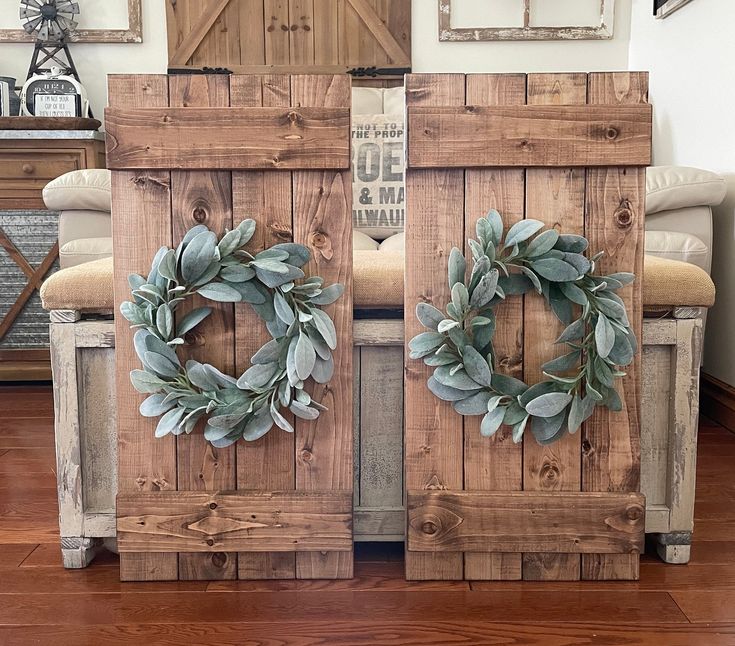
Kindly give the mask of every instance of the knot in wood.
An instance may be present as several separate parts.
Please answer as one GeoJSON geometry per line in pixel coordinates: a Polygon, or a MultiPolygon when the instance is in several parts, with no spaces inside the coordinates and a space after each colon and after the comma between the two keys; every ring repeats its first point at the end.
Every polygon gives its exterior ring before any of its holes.
{"type": "Polygon", "coordinates": [[[281,224],[270,224],[269,228],[273,236],[280,240],[289,242],[293,240],[293,235],[291,227],[281,224]]]}
{"type": "Polygon", "coordinates": [[[213,502],[209,504],[209,508],[212,510],[218,509],[217,508],[217,504],[214,502],[213,502]]]}
{"type": "Polygon", "coordinates": [[[135,481],[137,486],[141,489],[145,486],[147,480],[143,477],[137,477],[135,481]]]}
{"type": "Polygon", "coordinates": [[[226,565],[228,560],[226,554],[222,552],[213,553],[211,559],[213,565],[218,568],[222,568],[226,565]]]}
{"type": "Polygon", "coordinates": [[[550,483],[555,483],[560,479],[561,473],[557,465],[549,463],[545,463],[541,470],[541,478],[550,483]]]}
{"type": "Polygon", "coordinates": [[[634,522],[640,520],[643,514],[643,511],[640,505],[635,504],[628,507],[625,512],[627,519],[634,522]]]}
{"type": "Polygon", "coordinates": [[[214,545],[214,540],[210,538],[206,540],[206,544],[211,547],[212,546],[214,545]]]}
{"type": "Polygon", "coordinates": [[[611,126],[609,127],[608,127],[605,133],[606,138],[611,141],[615,140],[619,135],[619,131],[616,127],[611,126]]]}
{"type": "Polygon", "coordinates": [[[282,24],[281,26],[281,30],[285,32],[289,31],[289,27],[285,24],[282,24]]]}
{"type": "Polygon", "coordinates": [[[585,455],[589,455],[594,452],[591,444],[588,439],[587,441],[586,439],[582,441],[582,450],[585,455]]]}
{"type": "Polygon", "coordinates": [[[292,24],[290,28],[291,31],[296,31],[298,28],[299,27],[295,24],[292,24]]]}
{"type": "Polygon", "coordinates": [[[533,150],[533,146],[529,141],[524,139],[520,141],[519,147],[524,151],[528,152],[532,152],[533,150]]]}
{"type": "Polygon", "coordinates": [[[303,119],[301,115],[297,112],[292,110],[288,112],[287,117],[289,121],[293,124],[295,124],[299,123],[304,120],[303,119]]]}
{"type": "Polygon", "coordinates": [[[432,521],[426,520],[422,525],[422,532],[428,535],[432,535],[436,533],[439,529],[436,524],[432,521]]]}
{"type": "Polygon", "coordinates": [[[301,457],[302,461],[307,463],[311,462],[313,458],[313,454],[308,450],[305,449],[301,451],[301,457]]]}
{"type": "Polygon", "coordinates": [[[185,340],[188,345],[197,346],[203,346],[205,343],[203,335],[200,332],[191,331],[186,333],[184,337],[185,340]]]}
{"type": "Polygon", "coordinates": [[[206,220],[208,215],[206,210],[203,206],[199,205],[193,209],[192,218],[198,223],[202,223],[206,220]]]}
{"type": "Polygon", "coordinates": [[[268,26],[267,29],[268,32],[272,32],[276,29],[275,28],[272,24],[268,26]]]}
{"type": "Polygon", "coordinates": [[[632,225],[634,218],[630,202],[627,199],[622,201],[614,215],[618,227],[623,228],[628,228],[632,225]]]}
{"type": "Polygon", "coordinates": [[[308,25],[304,25],[303,27],[304,31],[309,32],[311,29],[312,28],[308,25]]]}

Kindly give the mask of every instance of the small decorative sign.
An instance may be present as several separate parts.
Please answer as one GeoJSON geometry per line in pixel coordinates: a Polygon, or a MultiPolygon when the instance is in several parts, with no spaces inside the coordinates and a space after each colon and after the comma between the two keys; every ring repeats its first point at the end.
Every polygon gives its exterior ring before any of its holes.
{"type": "Polygon", "coordinates": [[[77,117],[80,113],[80,97],[76,94],[34,94],[34,115],[41,117],[77,117]]]}

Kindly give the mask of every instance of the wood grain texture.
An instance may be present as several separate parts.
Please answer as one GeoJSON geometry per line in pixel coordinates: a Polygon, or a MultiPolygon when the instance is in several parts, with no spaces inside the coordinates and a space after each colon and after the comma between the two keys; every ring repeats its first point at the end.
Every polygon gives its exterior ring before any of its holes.
{"type": "MultiPolygon", "coordinates": [[[[275,244],[293,241],[292,190],[291,173],[287,171],[235,171],[232,175],[233,201],[235,224],[248,217],[257,222],[256,232],[248,247],[250,252],[257,252],[275,244]]],[[[295,444],[293,435],[275,429],[255,442],[240,442],[237,446],[237,488],[243,490],[251,490],[261,487],[283,491],[295,489],[295,444]]],[[[232,76],[231,81],[231,105],[236,106],[290,107],[290,78],[285,76],[232,76]]],[[[250,365],[250,359],[270,337],[263,323],[249,305],[241,304],[236,306],[235,345],[237,375],[242,374],[250,365]]],[[[286,579],[295,577],[295,554],[286,552],[258,553],[241,552],[238,556],[238,579],[258,579],[265,578],[286,579]]]]}
{"type": "MultiPolygon", "coordinates": [[[[593,252],[604,249],[605,255],[598,264],[601,272],[627,271],[635,273],[638,279],[619,293],[625,303],[635,335],[640,341],[642,330],[641,279],[643,267],[643,234],[645,211],[645,169],[624,167],[587,170],[587,187],[585,232],[593,252]]],[[[583,427],[582,490],[587,491],[638,491],[640,483],[640,353],[633,364],[626,368],[627,376],[618,381],[618,391],[623,402],[623,410],[616,414],[600,407],[583,427]]],[[[588,77],[588,103],[640,104],[648,101],[648,75],[644,73],[593,73],[588,77]]],[[[638,578],[639,558],[635,555],[596,555],[582,557],[582,579],[638,578]]]]}
{"type": "Polygon", "coordinates": [[[556,106],[551,109],[540,105],[506,106],[419,107],[409,113],[408,130],[412,132],[407,161],[408,168],[510,166],[550,166],[554,167],[575,166],[649,165],[651,160],[650,146],[652,111],[650,104],[635,105],[606,105],[556,106]]]}
{"type": "Polygon", "coordinates": [[[352,505],[351,492],[203,492],[180,492],[119,495],[117,504],[118,526],[118,549],[122,552],[160,551],[213,553],[213,559],[217,560],[217,554],[242,551],[283,552],[321,550],[352,551],[352,505]]]}
{"type": "Polygon", "coordinates": [[[598,554],[639,552],[643,547],[644,497],[640,494],[557,492],[437,492],[408,490],[408,550],[420,551],[513,552],[590,553],[598,554]]]}
{"type": "MultiPolygon", "coordinates": [[[[129,297],[128,274],[133,273],[147,273],[150,261],[160,246],[171,244],[170,208],[170,173],[166,171],[146,172],[112,172],[112,193],[113,207],[112,224],[113,244],[115,249],[114,278],[115,309],[129,297]]],[[[119,493],[170,490],[176,490],[176,446],[174,437],[154,439],[155,421],[139,416],[138,407],[142,397],[132,388],[128,373],[139,365],[133,346],[133,335],[125,319],[116,316],[116,374],[118,446],[118,489],[119,493]]],[[[109,76],[109,100],[111,105],[121,107],[163,107],[168,105],[168,81],[166,76],[109,76]]],[[[175,579],[179,572],[176,554],[126,554],[120,561],[120,575],[122,580],[156,580],[175,579]]]]}
{"type": "MultiPolygon", "coordinates": [[[[334,376],[327,385],[310,384],[310,395],[329,409],[315,421],[296,420],[296,489],[303,491],[338,489],[351,491],[353,484],[352,460],[353,456],[352,291],[352,229],[351,206],[352,187],[350,171],[294,171],[293,181],[294,241],[305,245],[311,250],[312,258],[305,269],[307,274],[321,276],[326,284],[341,283],[345,289],[344,295],[335,303],[323,309],[333,318],[337,333],[337,347],[334,353],[334,376]]],[[[349,111],[351,103],[351,85],[349,77],[304,75],[291,77],[291,98],[293,107],[315,106],[349,111]]],[[[351,578],[353,571],[353,553],[327,552],[296,555],[297,578],[351,578]]],[[[350,132],[347,127],[342,134],[350,132]]]]}
{"type": "MultiPolygon", "coordinates": [[[[173,245],[177,246],[189,230],[199,224],[203,224],[220,236],[233,228],[231,173],[226,171],[172,171],[171,176],[172,220],[173,245]]],[[[204,439],[202,423],[193,434],[177,438],[178,490],[205,491],[231,490],[235,488],[235,448],[216,449],[204,439]]],[[[210,316],[187,335],[187,345],[183,352],[184,357],[213,365],[226,374],[234,374],[234,308],[232,304],[208,302],[196,295],[181,305],[176,314],[177,321],[191,310],[206,305],[212,309],[210,316]]],[[[229,78],[221,75],[169,76],[169,102],[172,107],[227,107],[230,103],[229,78]]],[[[230,579],[236,577],[237,567],[236,554],[183,554],[179,556],[179,579],[186,580],[230,579]]]]}
{"type": "MultiPolygon", "coordinates": [[[[450,297],[445,268],[451,247],[462,248],[464,236],[464,174],[462,170],[411,170],[406,175],[407,209],[413,216],[407,219],[406,233],[405,318],[405,343],[424,330],[413,314],[418,302],[428,302],[442,309],[450,297]]],[[[422,362],[409,360],[406,365],[405,392],[406,411],[405,432],[405,450],[406,488],[411,489],[444,490],[461,490],[463,486],[463,435],[462,420],[447,402],[440,402],[427,390],[426,381],[433,371],[422,362]]],[[[448,75],[407,75],[406,80],[406,99],[409,115],[415,107],[450,104],[464,105],[465,79],[463,74],[448,75]]],[[[433,579],[461,579],[463,575],[463,557],[461,552],[450,554],[417,553],[408,549],[406,553],[406,577],[410,580],[433,579]]]]}
{"type": "Polygon", "coordinates": [[[114,169],[154,168],[175,169],[220,169],[224,170],[267,169],[349,169],[350,151],[350,109],[348,105],[339,107],[298,107],[287,109],[269,107],[183,108],[174,107],[163,109],[135,108],[126,109],[108,108],[106,112],[107,144],[107,164],[114,169]]]}
{"type": "MultiPolygon", "coordinates": [[[[512,442],[509,426],[503,427],[491,439],[480,436],[480,417],[465,417],[464,422],[464,489],[496,491],[513,491],[522,489],[522,446],[512,442]]],[[[465,238],[475,237],[476,221],[493,208],[501,213],[506,229],[524,217],[525,170],[521,169],[466,169],[465,174],[465,238]]],[[[497,370],[517,378],[523,378],[523,298],[512,298],[496,308],[497,322],[494,343],[497,370]]],[[[526,101],[526,76],[522,74],[473,75],[466,76],[466,102],[473,105],[524,105],[526,101]]],[[[464,559],[464,578],[468,580],[513,580],[521,578],[521,555],[497,553],[490,554],[466,553],[464,559]]],[[[471,254],[469,248],[465,246],[465,254],[469,258],[471,254]]]]}
{"type": "MultiPolygon", "coordinates": [[[[551,169],[527,169],[526,210],[528,217],[542,221],[548,227],[567,234],[584,235],[585,170],[575,168],[551,169]]],[[[524,491],[581,491],[581,434],[569,435],[549,446],[540,446],[531,435],[531,428],[527,428],[523,443],[524,491]]],[[[554,342],[565,327],[557,318],[540,295],[532,294],[524,298],[524,321],[534,333],[524,336],[524,382],[531,384],[544,380],[542,364],[562,353],[561,346],[554,347],[554,342]]],[[[587,75],[583,73],[571,74],[530,74],[528,78],[528,103],[534,105],[560,105],[585,104],[587,93],[587,75]]],[[[574,580],[580,577],[580,557],[575,554],[524,554],[524,579],[529,580],[574,580]]]]}

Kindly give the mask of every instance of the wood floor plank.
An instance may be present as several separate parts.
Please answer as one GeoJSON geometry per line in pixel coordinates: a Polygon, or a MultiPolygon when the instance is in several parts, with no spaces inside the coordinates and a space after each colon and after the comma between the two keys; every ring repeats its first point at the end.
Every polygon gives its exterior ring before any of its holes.
{"type": "Polygon", "coordinates": [[[494,619],[510,622],[557,621],[564,623],[590,622],[611,616],[616,622],[685,623],[686,617],[666,592],[598,591],[593,595],[582,591],[548,593],[527,588],[521,591],[434,591],[313,591],[308,594],[297,592],[191,592],[179,595],[151,592],[129,593],[82,593],[71,595],[48,593],[24,594],[0,594],[0,624],[68,625],[185,623],[195,617],[207,624],[247,620],[253,623],[331,621],[338,617],[344,621],[369,621],[379,623],[390,621],[421,621],[430,616],[435,621],[457,620],[490,622],[494,619]]]}
{"type": "Polygon", "coordinates": [[[37,544],[0,544],[0,569],[9,568],[15,568],[20,566],[23,561],[27,559],[32,552],[36,549],[37,544]]]}
{"type": "Polygon", "coordinates": [[[707,589],[697,590],[675,591],[670,594],[679,607],[685,614],[689,621],[696,623],[704,622],[721,623],[735,622],[735,591],[719,592],[715,594],[709,590],[707,585],[707,589]]]}
{"type": "Polygon", "coordinates": [[[369,622],[307,622],[303,624],[279,623],[269,625],[245,623],[228,623],[208,624],[205,629],[198,623],[131,625],[116,624],[84,627],[44,626],[0,627],[0,642],[21,646],[28,644],[53,644],[57,646],[118,646],[126,644],[155,644],[159,646],[176,646],[194,643],[203,646],[240,646],[244,643],[307,646],[318,644],[338,644],[342,646],[358,646],[368,642],[374,646],[467,646],[485,644],[564,646],[571,644],[615,644],[619,646],[645,646],[656,643],[668,646],[732,646],[735,639],[735,624],[720,625],[713,629],[704,626],[681,624],[620,625],[586,624],[567,626],[556,624],[532,623],[525,624],[422,620],[413,622],[387,622],[377,627],[369,622]]]}

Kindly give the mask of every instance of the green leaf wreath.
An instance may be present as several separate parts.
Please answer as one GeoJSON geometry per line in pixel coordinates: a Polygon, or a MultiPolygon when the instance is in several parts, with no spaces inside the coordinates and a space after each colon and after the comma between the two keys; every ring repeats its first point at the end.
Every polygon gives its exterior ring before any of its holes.
{"type": "Polygon", "coordinates": [[[598,405],[615,411],[622,410],[622,402],[615,388],[615,379],[626,375],[620,369],[633,361],[637,345],[623,302],[615,292],[635,279],[632,273],[616,273],[606,276],[594,276],[599,253],[590,259],[584,256],[589,242],[580,235],[560,234],[552,229],[542,231],[544,223],[529,218],[514,224],[505,235],[501,215],[492,209],[476,226],[477,240],[468,240],[474,263],[467,280],[467,262],[460,250],[453,248],[447,263],[451,300],[444,313],[428,303],[420,303],[416,310],[417,318],[428,330],[409,341],[410,358],[420,359],[435,369],[427,384],[432,393],[444,401],[452,402],[455,410],[462,415],[483,416],[480,429],[483,436],[490,437],[504,424],[511,426],[513,442],[520,442],[529,423],[534,436],[540,444],[551,444],[567,433],[575,433],[598,405]],[[527,293],[533,289],[542,295],[557,317],[567,326],[555,343],[567,346],[568,352],[544,364],[543,371],[548,379],[530,386],[520,380],[495,372],[496,358],[493,343],[496,324],[495,307],[507,297],[527,293]],[[581,314],[575,318],[575,305],[581,306],[581,314]]]}
{"type": "Polygon", "coordinates": [[[335,302],[344,292],[341,284],[324,287],[322,277],[305,277],[302,267],[311,259],[308,248],[294,243],[279,244],[254,255],[243,249],[255,233],[256,223],[248,218],[220,238],[202,224],[190,229],[175,250],[164,246],[156,253],[148,277],[133,274],[128,277],[134,301],[121,303],[121,314],[137,329],[133,344],[144,369],[131,371],[131,382],[139,392],[151,394],[139,407],[143,417],[160,417],[155,436],[190,434],[200,419],[208,417],[203,436],[215,447],[226,447],[241,439],[253,442],[264,435],[275,425],[288,432],[295,430],[280,410],[286,408],[299,418],[315,420],[325,408],[311,398],[304,388],[309,377],[322,384],[330,381],[334,370],[332,352],[338,344],[333,320],[320,307],[335,302]],[[208,307],[197,308],[175,321],[175,309],[194,293],[212,301],[250,304],[264,322],[272,338],[251,359],[252,366],[236,380],[210,365],[191,360],[182,365],[174,349],[185,343],[184,337],[213,311],[208,307]]]}

